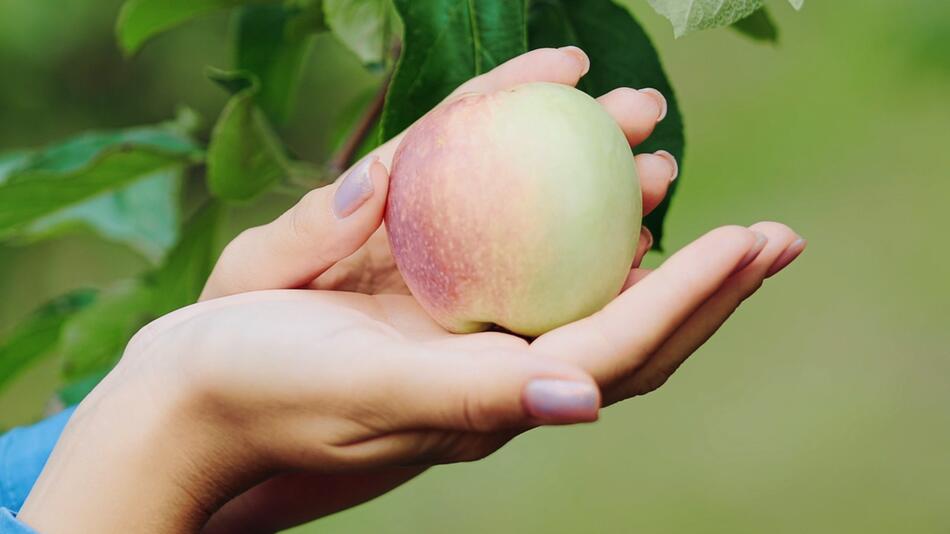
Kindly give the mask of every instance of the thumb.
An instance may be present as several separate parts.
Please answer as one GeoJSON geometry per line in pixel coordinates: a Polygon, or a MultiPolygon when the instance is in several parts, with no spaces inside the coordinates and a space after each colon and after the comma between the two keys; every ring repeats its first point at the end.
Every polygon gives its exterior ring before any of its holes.
{"type": "Polygon", "coordinates": [[[370,156],[360,162],[333,184],[308,192],[296,205],[269,224],[244,231],[224,249],[207,282],[200,301],[253,290],[295,288],[305,285],[363,245],[381,224],[385,207],[389,181],[388,172],[376,157],[370,156]]]}
{"type": "Polygon", "coordinates": [[[597,419],[601,401],[599,389],[589,374],[571,364],[511,350],[474,353],[446,354],[441,351],[420,354],[417,347],[408,358],[424,360],[402,366],[401,379],[392,381],[399,390],[389,418],[397,428],[392,429],[423,428],[479,432],[491,432],[542,425],[589,422],[597,419]]]}

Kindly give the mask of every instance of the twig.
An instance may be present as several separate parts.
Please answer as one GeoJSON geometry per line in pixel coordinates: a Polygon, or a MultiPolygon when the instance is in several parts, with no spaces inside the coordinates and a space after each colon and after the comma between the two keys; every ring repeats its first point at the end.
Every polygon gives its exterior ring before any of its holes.
{"type": "Polygon", "coordinates": [[[387,74],[380,87],[367,108],[363,113],[353,131],[331,160],[330,167],[334,174],[338,174],[345,170],[352,162],[353,158],[361,145],[373,128],[374,124],[381,115],[384,105],[385,99],[392,76],[392,69],[387,74]]]}

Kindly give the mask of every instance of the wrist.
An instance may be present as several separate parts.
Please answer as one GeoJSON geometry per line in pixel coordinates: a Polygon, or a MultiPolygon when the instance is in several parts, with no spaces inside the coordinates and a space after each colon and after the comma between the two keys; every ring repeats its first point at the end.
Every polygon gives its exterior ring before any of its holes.
{"type": "Polygon", "coordinates": [[[200,413],[200,397],[194,389],[180,382],[148,373],[125,372],[121,364],[76,410],[18,516],[23,522],[42,532],[138,531],[146,528],[151,531],[197,531],[211,512],[224,501],[239,481],[228,436],[200,413]]]}

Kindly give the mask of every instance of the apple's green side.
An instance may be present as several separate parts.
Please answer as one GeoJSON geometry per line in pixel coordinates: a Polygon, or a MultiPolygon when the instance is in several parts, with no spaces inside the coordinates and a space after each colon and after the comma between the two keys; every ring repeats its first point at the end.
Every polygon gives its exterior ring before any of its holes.
{"type": "Polygon", "coordinates": [[[642,213],[640,188],[632,153],[620,128],[597,102],[584,93],[563,85],[534,83],[493,95],[492,134],[511,175],[520,175],[531,194],[524,198],[524,213],[532,220],[523,227],[532,233],[513,240],[511,234],[520,231],[507,221],[490,222],[498,254],[517,259],[517,275],[495,281],[506,286],[504,303],[494,302],[493,321],[510,330],[527,335],[537,335],[597,311],[617,295],[629,271],[636,249],[642,213]]]}

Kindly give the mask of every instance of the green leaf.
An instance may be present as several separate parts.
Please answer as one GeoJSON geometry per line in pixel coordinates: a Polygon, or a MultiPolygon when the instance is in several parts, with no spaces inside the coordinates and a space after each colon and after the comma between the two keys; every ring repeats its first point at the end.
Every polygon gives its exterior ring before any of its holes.
{"type": "Polygon", "coordinates": [[[0,184],[4,183],[7,176],[13,172],[26,166],[35,152],[31,150],[16,150],[10,152],[0,153],[0,184]]]}
{"type": "Polygon", "coordinates": [[[84,202],[36,220],[18,233],[16,240],[29,243],[64,233],[78,227],[88,227],[106,239],[129,246],[154,263],[159,262],[166,252],[177,241],[180,216],[179,197],[182,173],[179,167],[160,171],[145,177],[123,188],[96,196],[84,202]]]}
{"type": "MultiPolygon", "coordinates": [[[[355,133],[371,106],[379,105],[376,99],[381,88],[371,87],[356,95],[349,103],[345,105],[335,119],[330,129],[329,137],[332,153],[337,154],[341,151],[344,145],[355,133]]],[[[343,165],[348,165],[353,161],[357,161],[379,145],[380,131],[380,121],[377,117],[353,154],[351,160],[343,165]]]]}
{"type": "MultiPolygon", "coordinates": [[[[116,27],[117,38],[122,49],[127,56],[138,51],[143,44],[155,36],[187,21],[212,12],[254,2],[255,0],[128,0],[123,5],[119,14],[116,27]]],[[[267,0],[256,0],[259,3],[267,0]]]]}
{"type": "Polygon", "coordinates": [[[175,119],[160,124],[108,131],[97,131],[85,132],[41,150],[17,151],[0,156],[0,184],[4,183],[13,175],[19,172],[44,170],[48,171],[69,172],[76,171],[90,164],[106,150],[120,148],[147,148],[191,158],[196,158],[200,151],[192,136],[201,123],[194,112],[185,107],[175,119]]]}
{"type": "Polygon", "coordinates": [[[680,37],[690,32],[730,25],[750,15],[763,7],[763,0],[648,0],[649,4],[660,14],[672,22],[675,37],[680,37]]]}
{"type": "Polygon", "coordinates": [[[106,290],[100,292],[95,302],[70,317],[64,326],[60,342],[60,350],[63,360],[62,374],[67,381],[83,377],[91,373],[108,369],[118,360],[130,338],[150,317],[149,312],[150,294],[147,288],[136,279],[119,283],[106,290]]]}
{"type": "Polygon", "coordinates": [[[391,138],[403,130],[437,104],[463,82],[494,67],[503,62],[526,51],[525,0],[435,0],[429,1],[395,0],[395,5],[404,25],[403,49],[387,95],[381,128],[383,140],[391,138]]]}
{"type": "Polygon", "coordinates": [[[58,343],[63,326],[70,317],[89,305],[95,300],[96,292],[92,290],[78,290],[57,298],[39,308],[19,323],[0,343],[0,390],[22,370],[51,353],[58,343]]]}
{"type": "Polygon", "coordinates": [[[216,201],[210,200],[189,218],[182,231],[182,238],[169,253],[163,265],[148,276],[148,284],[152,291],[152,299],[149,308],[152,315],[160,316],[179,308],[196,302],[214,264],[215,258],[215,239],[221,217],[221,205],[216,201]]]}
{"type": "Polygon", "coordinates": [[[48,215],[87,200],[103,192],[123,186],[142,178],[163,171],[178,169],[187,158],[180,155],[145,147],[117,146],[104,150],[86,166],[74,171],[30,170],[12,174],[0,187],[0,233],[4,233],[48,215]]]}
{"type": "Polygon", "coordinates": [[[676,188],[682,181],[682,166],[684,150],[684,137],[682,117],[675,94],[664,72],[657,52],[644,31],[628,11],[609,0],[535,0],[532,5],[529,36],[532,48],[577,45],[587,52],[591,61],[590,71],[579,81],[578,88],[596,97],[618,87],[655,88],[666,97],[668,105],[667,117],[659,123],[649,139],[637,147],[637,152],[650,152],[663,149],[672,153],[680,164],[680,178],[673,182],[665,199],[645,220],[644,224],[651,230],[655,238],[655,247],[660,248],[663,231],[663,221],[676,188]]]}
{"type": "Polygon", "coordinates": [[[186,164],[199,160],[200,150],[189,134],[199,124],[193,112],[184,110],[176,120],[157,125],[112,131],[84,133],[64,142],[36,151],[22,151],[0,156],[0,233],[19,240],[32,241],[59,234],[62,230],[78,226],[89,227],[106,238],[129,244],[156,261],[175,239],[178,223],[177,206],[178,176],[186,164]]]}
{"type": "Polygon", "coordinates": [[[804,1],[805,0],[789,0],[790,4],[792,5],[794,9],[799,10],[803,7],[804,1]]]}
{"type": "Polygon", "coordinates": [[[376,67],[386,62],[387,55],[398,20],[398,16],[391,0],[324,0],[324,10],[327,24],[337,38],[365,64],[376,67]]]}
{"type": "Polygon", "coordinates": [[[778,31],[766,8],[763,7],[747,17],[738,21],[732,25],[732,28],[753,39],[763,41],[775,43],[778,41],[778,31]]]}
{"type": "MultiPolygon", "coordinates": [[[[246,6],[235,13],[236,68],[242,71],[253,73],[260,82],[260,90],[255,99],[271,120],[281,123],[286,121],[293,106],[302,67],[313,42],[313,34],[290,31],[298,17],[307,17],[308,13],[301,8],[278,5],[246,6]]],[[[319,6],[310,9],[320,10],[319,6]]]]}
{"type": "Polygon", "coordinates": [[[209,190],[218,198],[233,200],[247,200],[262,192],[288,175],[288,162],[282,143],[273,130],[266,116],[255,103],[255,96],[259,90],[259,82],[253,74],[241,72],[226,73],[214,70],[210,75],[219,83],[231,90],[237,90],[226,105],[212,132],[207,158],[208,162],[207,177],[209,190]]]}

